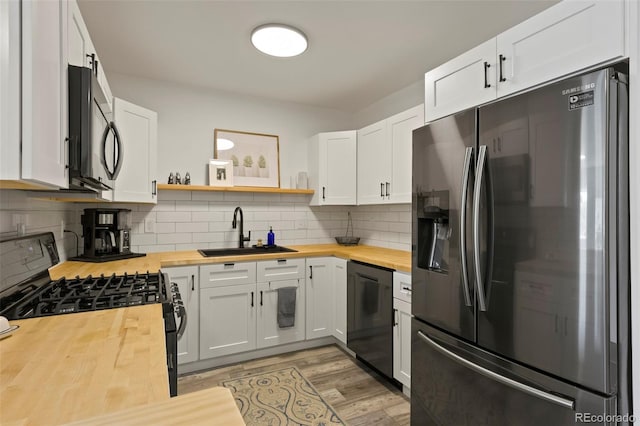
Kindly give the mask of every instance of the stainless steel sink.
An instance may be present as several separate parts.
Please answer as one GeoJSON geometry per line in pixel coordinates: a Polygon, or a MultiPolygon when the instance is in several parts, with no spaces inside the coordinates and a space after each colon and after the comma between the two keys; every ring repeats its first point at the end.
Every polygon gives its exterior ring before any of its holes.
{"type": "Polygon", "coordinates": [[[234,256],[242,255],[265,254],[274,253],[297,252],[296,250],[281,246],[269,246],[257,247],[240,248],[231,248],[209,249],[197,250],[202,256],[207,257],[234,256]]]}

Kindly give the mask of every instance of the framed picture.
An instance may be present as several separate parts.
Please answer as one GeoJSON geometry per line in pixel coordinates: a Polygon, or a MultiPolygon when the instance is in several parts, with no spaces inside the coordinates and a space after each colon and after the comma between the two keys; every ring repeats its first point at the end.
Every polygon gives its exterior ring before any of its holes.
{"type": "Polygon", "coordinates": [[[214,129],[214,158],[220,160],[226,160],[231,161],[234,186],[276,187],[280,187],[279,152],[279,137],[275,135],[263,134],[221,129],[214,129]]]}
{"type": "Polygon", "coordinates": [[[233,166],[231,161],[227,160],[210,159],[209,164],[209,186],[214,186],[227,187],[234,186],[233,166]]]}

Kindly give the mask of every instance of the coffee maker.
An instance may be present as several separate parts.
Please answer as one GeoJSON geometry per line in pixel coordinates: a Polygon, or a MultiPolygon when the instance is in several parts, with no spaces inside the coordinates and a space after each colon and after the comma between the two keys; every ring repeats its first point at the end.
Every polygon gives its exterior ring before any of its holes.
{"type": "Polygon", "coordinates": [[[81,223],[83,228],[84,250],[83,254],[69,260],[75,260],[93,262],[103,262],[145,256],[145,253],[133,253],[130,248],[131,210],[125,209],[92,208],[85,209],[81,219],[81,223]]]}

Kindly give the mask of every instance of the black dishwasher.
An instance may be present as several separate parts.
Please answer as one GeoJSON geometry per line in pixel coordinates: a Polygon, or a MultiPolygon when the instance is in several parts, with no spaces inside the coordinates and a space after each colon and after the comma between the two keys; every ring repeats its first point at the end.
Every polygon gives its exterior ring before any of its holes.
{"type": "Polygon", "coordinates": [[[392,290],[393,270],[354,261],[349,261],[347,267],[347,346],[361,359],[388,377],[393,378],[393,294],[392,290]]]}

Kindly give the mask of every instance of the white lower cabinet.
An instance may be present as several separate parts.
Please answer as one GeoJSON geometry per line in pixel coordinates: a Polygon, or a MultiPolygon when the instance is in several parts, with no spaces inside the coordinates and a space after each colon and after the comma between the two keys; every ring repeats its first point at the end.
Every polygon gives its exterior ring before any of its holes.
{"type": "Polygon", "coordinates": [[[333,269],[334,257],[321,257],[319,258],[309,258],[306,262],[307,285],[306,292],[306,335],[307,339],[329,336],[333,335],[334,316],[333,307],[333,292],[334,284],[333,269]]]}
{"type": "Polygon", "coordinates": [[[410,388],[411,384],[411,303],[411,276],[403,273],[394,272],[394,292],[393,307],[394,311],[393,344],[393,375],[395,379],[402,383],[405,387],[410,388]]]}
{"type": "Polygon", "coordinates": [[[302,279],[289,279],[285,280],[261,283],[257,283],[257,297],[259,301],[257,312],[257,348],[262,348],[299,341],[305,339],[305,293],[304,278],[302,279]],[[289,288],[296,289],[295,294],[296,299],[295,306],[294,322],[292,326],[288,326],[281,328],[278,321],[279,303],[279,289],[284,289],[289,288]]]}
{"type": "Polygon", "coordinates": [[[252,350],[256,348],[256,262],[232,262],[230,263],[206,265],[200,266],[200,359],[209,358],[252,350]]]}
{"type": "Polygon", "coordinates": [[[333,295],[333,317],[334,321],[333,328],[333,336],[346,345],[347,341],[347,260],[338,258],[334,258],[333,269],[333,286],[334,290],[333,295]]]}
{"type": "Polygon", "coordinates": [[[252,350],[256,348],[256,311],[255,302],[256,284],[243,284],[230,286],[206,288],[202,288],[200,292],[200,359],[209,358],[252,350]]]}
{"type": "Polygon", "coordinates": [[[177,283],[183,303],[187,313],[186,321],[186,328],[182,336],[178,341],[178,364],[182,364],[197,361],[199,357],[199,284],[199,270],[198,266],[183,266],[179,267],[163,268],[163,272],[168,274],[170,282],[177,283]]]}

